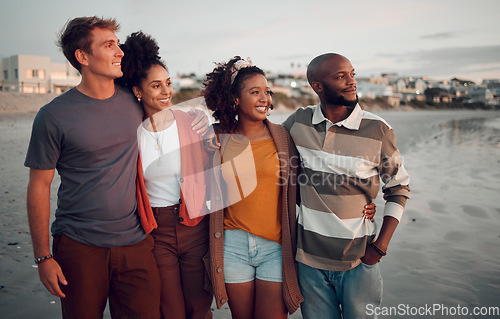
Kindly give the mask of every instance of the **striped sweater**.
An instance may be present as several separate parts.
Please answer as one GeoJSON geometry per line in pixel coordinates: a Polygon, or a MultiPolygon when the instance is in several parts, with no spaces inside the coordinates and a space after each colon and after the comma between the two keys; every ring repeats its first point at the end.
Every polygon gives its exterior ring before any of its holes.
{"type": "Polygon", "coordinates": [[[401,157],[396,145],[395,135],[390,125],[381,118],[356,106],[348,118],[341,122],[334,124],[324,117],[320,104],[299,109],[283,123],[292,137],[300,154],[302,169],[297,181],[300,185],[300,203],[298,209],[297,260],[311,267],[332,271],[344,271],[356,267],[364,255],[367,243],[371,242],[376,234],[375,224],[363,218],[363,206],[375,200],[380,188],[380,180],[386,203],[383,216],[391,216],[399,220],[402,215],[406,201],[409,197],[409,177],[402,163],[401,157]]]}

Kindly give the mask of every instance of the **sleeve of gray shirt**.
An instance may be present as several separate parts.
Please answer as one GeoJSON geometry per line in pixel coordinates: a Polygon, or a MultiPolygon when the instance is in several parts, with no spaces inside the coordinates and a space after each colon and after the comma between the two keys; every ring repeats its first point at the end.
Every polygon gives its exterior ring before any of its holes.
{"type": "Polygon", "coordinates": [[[62,131],[53,117],[42,108],[37,114],[34,120],[32,130],[31,137],[24,165],[31,168],[45,170],[55,169],[61,152],[61,147],[63,136],[62,131]]]}

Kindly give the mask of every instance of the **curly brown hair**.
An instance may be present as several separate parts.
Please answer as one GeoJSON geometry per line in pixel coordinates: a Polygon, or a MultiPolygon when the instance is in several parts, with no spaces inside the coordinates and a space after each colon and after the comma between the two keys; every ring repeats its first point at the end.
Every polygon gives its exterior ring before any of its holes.
{"type": "Polygon", "coordinates": [[[258,74],[266,76],[265,72],[257,66],[252,66],[240,69],[232,84],[231,81],[232,67],[237,61],[241,60],[241,56],[236,56],[227,62],[216,63],[217,67],[211,72],[207,74],[203,84],[203,88],[201,93],[204,97],[208,108],[213,111],[213,117],[220,122],[221,129],[226,132],[234,132],[238,125],[237,116],[239,111],[235,107],[235,98],[239,97],[245,80],[254,75],[258,74]]]}
{"type": "Polygon", "coordinates": [[[80,49],[88,53],[92,53],[91,50],[92,37],[91,32],[94,28],[99,28],[108,29],[114,32],[118,31],[120,26],[115,19],[111,18],[106,19],[95,16],[90,17],[78,17],[68,21],[59,34],[57,43],[65,56],[72,66],[81,72],[81,65],[75,57],[75,51],[80,49]]]}
{"type": "Polygon", "coordinates": [[[123,76],[115,80],[118,84],[131,90],[135,86],[139,86],[147,77],[148,72],[154,65],[159,65],[166,69],[167,69],[159,54],[159,47],[155,39],[141,31],[139,31],[129,35],[124,43],[119,45],[124,53],[121,63],[121,65],[123,76]]]}

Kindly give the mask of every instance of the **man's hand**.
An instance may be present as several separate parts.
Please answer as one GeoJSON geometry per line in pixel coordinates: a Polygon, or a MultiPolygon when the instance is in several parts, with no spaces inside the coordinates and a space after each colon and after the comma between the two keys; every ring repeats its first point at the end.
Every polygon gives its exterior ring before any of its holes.
{"type": "Polygon", "coordinates": [[[61,298],[65,298],[65,294],[61,290],[59,284],[66,285],[68,284],[58,263],[52,258],[50,258],[41,262],[38,266],[38,271],[40,280],[49,292],[53,295],[61,298]]]}
{"type": "Polygon", "coordinates": [[[363,214],[364,214],[365,219],[369,219],[372,222],[374,222],[374,218],[376,210],[376,206],[374,203],[370,203],[370,204],[364,206],[363,214]]]}
{"type": "Polygon", "coordinates": [[[373,265],[379,262],[383,256],[378,253],[371,245],[367,245],[366,252],[365,250],[365,254],[361,259],[362,263],[366,264],[367,265],[373,265]]]}
{"type": "MultiPolygon", "coordinates": [[[[396,228],[399,222],[399,220],[391,216],[384,216],[384,217],[381,229],[377,239],[374,243],[381,252],[386,253],[388,248],[389,243],[396,228]]],[[[361,257],[361,261],[367,265],[372,265],[379,261],[383,256],[375,248],[368,244],[365,251],[365,256],[361,257]]]]}
{"type": "Polygon", "coordinates": [[[196,131],[198,135],[204,135],[209,130],[210,122],[207,115],[202,110],[196,109],[191,109],[187,112],[191,114],[196,114],[196,116],[194,120],[193,120],[191,124],[192,126],[192,130],[196,131]]]}
{"type": "Polygon", "coordinates": [[[204,112],[198,109],[191,109],[187,113],[196,114],[196,118],[192,121],[191,125],[193,130],[196,130],[198,135],[203,135],[204,142],[206,150],[212,152],[219,149],[220,145],[217,140],[216,135],[210,124],[208,117],[204,112]]]}

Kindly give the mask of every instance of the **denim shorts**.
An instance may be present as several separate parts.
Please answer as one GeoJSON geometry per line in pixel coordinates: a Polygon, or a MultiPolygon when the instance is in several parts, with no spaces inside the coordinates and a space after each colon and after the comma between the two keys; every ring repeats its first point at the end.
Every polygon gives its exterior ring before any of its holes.
{"type": "Polygon", "coordinates": [[[282,282],[282,250],[281,245],[277,242],[265,239],[242,230],[224,230],[224,277],[225,283],[240,283],[249,282],[257,279],[265,281],[282,282]]]}

